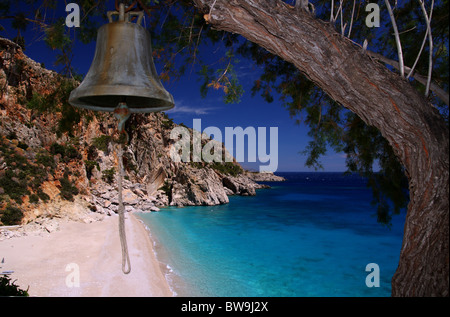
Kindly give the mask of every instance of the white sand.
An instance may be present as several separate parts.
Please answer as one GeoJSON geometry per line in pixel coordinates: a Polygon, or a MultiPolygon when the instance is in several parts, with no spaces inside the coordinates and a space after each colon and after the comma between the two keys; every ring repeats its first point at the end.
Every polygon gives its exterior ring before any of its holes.
{"type": "Polygon", "coordinates": [[[9,276],[22,289],[29,289],[30,296],[80,296],[99,297],[128,296],[173,296],[164,275],[163,269],[153,253],[153,244],[143,224],[131,214],[126,214],[125,224],[132,271],[126,276],[122,271],[122,258],[118,228],[118,216],[107,217],[103,220],[88,224],[77,222],[61,222],[60,230],[44,236],[28,236],[11,238],[0,242],[0,262],[3,257],[5,262],[0,271],[11,270],[15,272],[9,276]],[[75,285],[79,276],[79,286],[75,285]]]}

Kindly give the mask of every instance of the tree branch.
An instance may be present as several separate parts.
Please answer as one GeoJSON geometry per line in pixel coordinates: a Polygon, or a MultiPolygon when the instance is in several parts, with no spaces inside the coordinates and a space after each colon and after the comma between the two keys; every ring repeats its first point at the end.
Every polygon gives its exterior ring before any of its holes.
{"type": "Polygon", "coordinates": [[[402,48],[399,34],[394,15],[392,9],[390,5],[389,0],[385,0],[386,5],[390,16],[393,27],[396,44],[398,53],[399,63],[399,68],[400,74],[403,78],[404,76],[404,66],[402,48]]]}
{"type": "Polygon", "coordinates": [[[349,29],[347,36],[349,39],[351,34],[353,24],[354,16],[355,8],[356,4],[356,0],[353,1],[353,6],[352,11],[350,24],[349,29]]]}
{"type": "MultiPolygon", "coordinates": [[[[442,101],[447,105],[449,105],[449,93],[436,84],[431,82],[430,83],[430,90],[434,92],[438,98],[442,101]]],[[[381,61],[382,62],[391,66],[398,70],[399,70],[399,63],[384,56],[380,54],[367,50],[367,54],[372,57],[381,61]]],[[[408,76],[413,78],[422,84],[426,86],[428,82],[428,78],[422,75],[410,68],[404,65],[405,71],[410,72],[408,76]]]]}
{"type": "Polygon", "coordinates": [[[427,32],[429,40],[429,65],[427,82],[425,95],[428,96],[428,95],[430,88],[431,79],[432,75],[433,59],[433,44],[431,26],[430,24],[431,20],[434,3],[434,0],[432,0],[432,2],[430,11],[430,15],[429,18],[425,8],[423,0],[419,0],[426,22],[427,26],[427,32]]]}

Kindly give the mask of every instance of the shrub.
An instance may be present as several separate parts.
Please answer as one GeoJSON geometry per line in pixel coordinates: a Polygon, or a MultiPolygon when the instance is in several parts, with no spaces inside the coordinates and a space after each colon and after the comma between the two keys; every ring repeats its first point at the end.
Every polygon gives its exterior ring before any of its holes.
{"type": "Polygon", "coordinates": [[[242,173],[243,172],[242,168],[238,165],[234,164],[231,162],[219,163],[215,162],[210,166],[214,169],[220,172],[221,173],[233,176],[236,176],[242,173]]]}
{"type": "Polygon", "coordinates": [[[17,145],[18,147],[24,149],[22,150],[27,150],[28,146],[26,143],[19,141],[18,145],[17,145]]]}
{"type": "Polygon", "coordinates": [[[16,175],[11,170],[7,170],[4,176],[0,178],[0,187],[2,187],[7,195],[21,205],[22,201],[22,196],[30,194],[27,188],[27,183],[22,180],[17,179],[16,175]]]}
{"type": "Polygon", "coordinates": [[[3,225],[19,225],[23,217],[23,211],[18,208],[10,206],[7,206],[5,210],[2,213],[0,218],[3,225]]]}
{"type": "Polygon", "coordinates": [[[172,199],[172,186],[166,179],[164,183],[159,189],[158,187],[158,190],[162,190],[166,195],[169,199],[170,202],[172,199]]]}
{"type": "Polygon", "coordinates": [[[61,185],[60,192],[62,197],[67,200],[72,201],[73,201],[73,197],[74,195],[78,195],[79,191],[72,183],[68,178],[67,175],[64,175],[64,177],[59,179],[59,181],[61,185]]]}
{"type": "Polygon", "coordinates": [[[65,156],[70,159],[81,159],[81,155],[75,147],[71,145],[70,145],[66,147],[65,152],[65,156]]]}
{"type": "Polygon", "coordinates": [[[48,96],[43,95],[39,93],[33,93],[32,97],[28,102],[26,106],[30,109],[35,110],[40,114],[49,111],[54,111],[56,107],[56,101],[52,98],[48,98],[48,96]]]}
{"type": "Polygon", "coordinates": [[[79,154],[77,149],[73,146],[72,145],[64,146],[59,144],[55,142],[51,145],[50,150],[50,154],[55,155],[60,154],[64,161],[67,162],[71,159],[81,159],[81,154],[79,154]]]}
{"type": "Polygon", "coordinates": [[[108,153],[108,148],[109,144],[112,140],[112,137],[107,135],[103,135],[99,137],[93,139],[93,143],[92,144],[98,149],[103,151],[104,152],[108,153]]]}
{"type": "Polygon", "coordinates": [[[4,277],[0,277],[0,296],[22,296],[29,297],[28,290],[23,290],[21,289],[16,285],[12,282],[8,276],[2,276],[4,277]]]}
{"type": "Polygon", "coordinates": [[[100,170],[100,168],[98,162],[89,160],[85,160],[84,162],[85,164],[86,174],[88,179],[90,179],[92,175],[92,172],[95,167],[98,169],[96,170],[100,170]]]}
{"type": "Polygon", "coordinates": [[[65,150],[64,146],[59,144],[55,142],[55,143],[52,144],[50,148],[50,153],[54,155],[61,154],[61,156],[64,156],[65,154],[65,150]]]}
{"type": "Polygon", "coordinates": [[[37,195],[41,200],[45,202],[49,200],[50,198],[50,196],[45,193],[41,188],[38,188],[37,191],[37,195]]]}
{"type": "Polygon", "coordinates": [[[103,180],[110,184],[114,181],[115,169],[113,168],[110,169],[102,171],[103,176],[102,177],[103,180]]]}
{"type": "Polygon", "coordinates": [[[173,119],[169,118],[170,119],[164,120],[161,122],[163,128],[166,129],[171,129],[174,125],[173,119]]]}
{"type": "Polygon", "coordinates": [[[30,203],[38,203],[39,201],[39,196],[36,194],[31,194],[29,198],[30,203]]]}
{"type": "Polygon", "coordinates": [[[55,162],[53,157],[44,153],[41,152],[36,155],[36,162],[45,166],[45,167],[49,167],[53,170],[56,166],[55,162]]]}

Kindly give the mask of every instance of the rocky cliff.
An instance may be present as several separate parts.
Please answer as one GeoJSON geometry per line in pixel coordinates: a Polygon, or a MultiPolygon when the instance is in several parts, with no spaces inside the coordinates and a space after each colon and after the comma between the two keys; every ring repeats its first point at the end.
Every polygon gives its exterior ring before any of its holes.
{"type": "MultiPolygon", "coordinates": [[[[118,208],[116,177],[118,164],[115,147],[117,137],[116,122],[112,115],[76,109],[67,104],[68,93],[78,84],[44,68],[39,64],[25,56],[19,46],[8,40],[0,38],[0,221],[4,224],[25,223],[40,217],[83,214],[88,211],[104,214],[113,214],[118,208]]],[[[275,177],[245,172],[238,163],[173,162],[169,154],[174,141],[170,137],[170,131],[177,126],[165,113],[132,115],[125,126],[131,139],[124,150],[123,162],[125,174],[123,198],[127,211],[158,211],[162,206],[213,205],[229,203],[228,195],[256,195],[256,189],[268,187],[255,181],[282,180],[275,177]]]]}

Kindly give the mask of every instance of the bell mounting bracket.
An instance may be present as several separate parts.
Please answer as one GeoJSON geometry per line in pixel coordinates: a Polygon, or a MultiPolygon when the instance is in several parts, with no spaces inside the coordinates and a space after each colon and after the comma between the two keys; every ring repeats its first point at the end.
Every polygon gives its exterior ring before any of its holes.
{"type": "Polygon", "coordinates": [[[109,11],[108,10],[107,15],[109,22],[110,23],[114,23],[113,16],[118,16],[118,22],[131,22],[132,18],[137,17],[137,21],[136,24],[141,25],[142,20],[144,16],[144,11],[131,11],[127,12],[124,4],[120,2],[119,7],[119,11],[109,11]]]}

